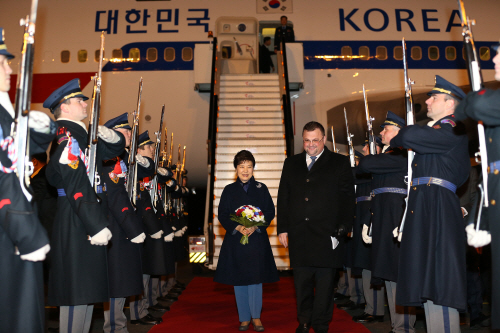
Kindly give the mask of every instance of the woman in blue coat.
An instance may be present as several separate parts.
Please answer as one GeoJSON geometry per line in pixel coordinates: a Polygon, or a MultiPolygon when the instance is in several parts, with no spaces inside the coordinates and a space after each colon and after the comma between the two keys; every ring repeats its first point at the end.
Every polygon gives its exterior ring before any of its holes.
{"type": "Polygon", "coordinates": [[[222,245],[214,281],[225,284],[233,285],[234,287],[240,322],[239,331],[248,330],[251,320],[255,331],[264,331],[260,317],[262,305],[262,283],[271,283],[279,280],[278,273],[266,229],[275,217],[275,207],[267,187],[253,178],[253,171],[255,164],[255,160],[251,152],[243,150],[236,154],[233,162],[238,177],[237,181],[225,187],[221,196],[218,212],[218,219],[226,231],[222,245]],[[244,205],[250,205],[260,208],[265,218],[265,226],[246,228],[230,219],[230,215],[235,213],[237,209],[244,205]],[[240,243],[242,235],[249,235],[249,242],[245,246],[240,243]]]}

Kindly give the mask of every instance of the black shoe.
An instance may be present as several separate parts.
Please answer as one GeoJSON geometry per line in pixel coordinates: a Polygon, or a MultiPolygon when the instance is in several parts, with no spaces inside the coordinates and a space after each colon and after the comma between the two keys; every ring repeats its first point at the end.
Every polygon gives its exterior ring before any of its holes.
{"type": "Polygon", "coordinates": [[[361,323],[381,322],[385,321],[384,320],[384,316],[383,315],[377,316],[371,315],[367,313],[363,313],[362,315],[356,316],[353,317],[353,321],[361,323]]]}
{"type": "Polygon", "coordinates": [[[337,308],[344,310],[352,310],[360,308],[362,309],[365,307],[365,303],[357,304],[352,301],[349,301],[343,304],[337,305],[337,308]]]}
{"type": "Polygon", "coordinates": [[[168,306],[164,306],[158,303],[157,304],[149,307],[148,310],[163,312],[169,311],[170,309],[170,307],[168,306]]]}
{"type": "Polygon", "coordinates": [[[255,324],[254,319],[253,321],[253,318],[251,322],[254,328],[254,331],[259,332],[264,332],[265,330],[263,326],[262,325],[260,326],[255,324]]]}
{"type": "Polygon", "coordinates": [[[186,288],[186,284],[182,283],[178,281],[176,281],[176,285],[175,283],[174,288],[184,289],[183,290],[186,288]]]}
{"type": "Polygon", "coordinates": [[[348,299],[351,297],[335,292],[334,295],[334,301],[345,300],[343,299],[348,299]]]}
{"type": "Polygon", "coordinates": [[[304,324],[299,324],[299,325],[296,330],[295,333],[309,333],[310,325],[306,323],[304,324]]]}
{"type": "Polygon", "coordinates": [[[53,333],[59,333],[59,328],[57,327],[53,328],[55,327],[48,327],[48,332],[53,333]]]}
{"type": "Polygon", "coordinates": [[[490,325],[490,317],[485,315],[482,313],[480,313],[478,317],[470,321],[470,329],[473,330],[477,330],[482,328],[483,327],[489,327],[490,325]]]}
{"type": "Polygon", "coordinates": [[[246,331],[248,330],[250,325],[250,321],[245,325],[242,324],[244,323],[240,323],[239,330],[240,331],[246,331]]]}
{"type": "Polygon", "coordinates": [[[177,288],[173,287],[175,288],[173,288],[168,292],[171,293],[175,293],[180,295],[183,291],[183,289],[177,288]]]}
{"type": "Polygon", "coordinates": [[[166,299],[168,301],[177,301],[178,299],[178,294],[169,294],[171,293],[167,294],[166,296],[162,297],[162,299],[166,299]]]}
{"type": "Polygon", "coordinates": [[[155,318],[149,314],[144,317],[140,319],[136,320],[130,320],[131,324],[135,324],[135,325],[139,324],[144,325],[156,325],[160,323],[162,321],[156,320],[159,318],[155,318]]]}

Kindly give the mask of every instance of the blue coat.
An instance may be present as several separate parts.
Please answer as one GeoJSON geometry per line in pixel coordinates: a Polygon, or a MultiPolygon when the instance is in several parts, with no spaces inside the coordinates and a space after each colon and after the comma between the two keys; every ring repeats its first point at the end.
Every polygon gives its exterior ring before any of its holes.
{"type": "Polygon", "coordinates": [[[237,182],[227,185],[224,189],[220,200],[218,212],[218,219],[226,231],[222,245],[214,281],[225,284],[239,286],[275,282],[279,280],[278,273],[266,229],[275,217],[275,207],[270,194],[266,185],[257,181],[252,177],[249,181],[249,187],[246,193],[241,184],[237,182]],[[230,214],[234,214],[237,209],[244,205],[251,205],[260,208],[265,215],[266,226],[260,226],[249,238],[249,243],[243,246],[240,242],[242,235],[238,230],[233,234],[238,223],[230,220],[230,214]]]}

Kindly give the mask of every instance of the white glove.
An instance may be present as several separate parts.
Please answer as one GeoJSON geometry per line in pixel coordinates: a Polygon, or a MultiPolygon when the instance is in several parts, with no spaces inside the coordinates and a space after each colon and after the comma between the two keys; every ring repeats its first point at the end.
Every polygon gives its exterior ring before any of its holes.
{"type": "Polygon", "coordinates": [[[111,143],[115,143],[119,142],[120,138],[117,133],[113,130],[106,127],[102,125],[98,125],[98,137],[107,142],[111,143]]]}
{"type": "Polygon", "coordinates": [[[372,242],[372,237],[368,236],[368,229],[369,229],[367,225],[363,225],[362,234],[363,241],[367,244],[371,244],[372,242]]]}
{"type": "Polygon", "coordinates": [[[112,238],[112,234],[110,230],[106,227],[99,232],[93,236],[92,236],[90,241],[92,245],[99,245],[97,246],[107,245],[109,240],[112,238]]]}
{"type": "Polygon", "coordinates": [[[165,168],[159,167],[157,171],[161,176],[166,176],[168,175],[168,171],[165,168]]]}
{"type": "Polygon", "coordinates": [[[46,245],[39,249],[30,253],[22,255],[20,255],[21,260],[33,261],[33,262],[45,260],[46,256],[46,255],[50,250],[50,246],[51,245],[47,244],[46,245]]]}
{"type": "Polygon", "coordinates": [[[398,236],[398,241],[401,242],[402,238],[402,232],[400,232],[398,236]]]}
{"type": "Polygon", "coordinates": [[[179,231],[175,231],[174,235],[176,236],[174,237],[181,237],[183,234],[182,230],[177,230],[179,231]]]}
{"type": "Polygon", "coordinates": [[[491,235],[488,231],[482,230],[476,231],[475,228],[474,224],[470,224],[465,228],[467,235],[467,241],[469,245],[477,248],[480,247],[487,245],[491,243],[491,235]]]}
{"type": "Polygon", "coordinates": [[[164,237],[164,241],[167,242],[172,242],[174,237],[174,232],[171,233],[164,237]]]}
{"type": "Polygon", "coordinates": [[[139,154],[137,154],[136,157],[136,161],[142,166],[146,168],[149,167],[150,163],[148,159],[139,154]]]}
{"type": "Polygon", "coordinates": [[[186,231],[188,227],[186,226],[185,225],[182,229],[182,231],[186,232],[184,231],[186,231]]]}
{"type": "Polygon", "coordinates": [[[131,240],[131,242],[139,244],[139,243],[143,243],[146,237],[145,233],[144,232],[142,233],[131,240]]]}
{"type": "Polygon", "coordinates": [[[172,226],[172,230],[176,231],[177,230],[176,227],[172,226]]]}
{"type": "Polygon", "coordinates": [[[156,233],[152,235],[151,236],[150,234],[151,238],[156,239],[160,239],[163,233],[163,230],[161,230],[156,233]]]}
{"type": "Polygon", "coordinates": [[[50,117],[46,114],[42,112],[38,111],[30,111],[29,113],[29,117],[28,126],[36,131],[36,132],[40,133],[44,133],[46,134],[50,133],[50,117]]]}

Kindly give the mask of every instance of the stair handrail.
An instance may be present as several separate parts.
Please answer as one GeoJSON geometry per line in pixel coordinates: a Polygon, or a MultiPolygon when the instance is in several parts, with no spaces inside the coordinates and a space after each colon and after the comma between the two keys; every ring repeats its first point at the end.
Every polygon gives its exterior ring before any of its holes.
{"type": "Polygon", "coordinates": [[[215,180],[216,148],[218,108],[218,101],[220,74],[218,70],[219,60],[217,37],[213,37],[213,41],[212,60],[209,113],[209,123],[207,144],[208,148],[208,160],[209,176],[210,174],[207,202],[207,213],[206,230],[205,230],[207,237],[207,256],[209,265],[213,264],[213,258],[215,250],[214,243],[214,228],[213,224],[214,214],[213,206],[215,189],[215,180]]]}
{"type": "Polygon", "coordinates": [[[280,77],[280,88],[282,99],[282,103],[284,118],[285,133],[286,147],[286,153],[287,157],[294,156],[294,138],[292,116],[292,112],[290,102],[290,96],[289,81],[287,60],[286,47],[286,43],[282,40],[280,44],[281,48],[277,58],[278,62],[278,73],[280,77]]]}

